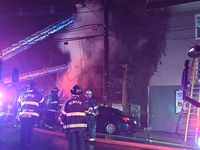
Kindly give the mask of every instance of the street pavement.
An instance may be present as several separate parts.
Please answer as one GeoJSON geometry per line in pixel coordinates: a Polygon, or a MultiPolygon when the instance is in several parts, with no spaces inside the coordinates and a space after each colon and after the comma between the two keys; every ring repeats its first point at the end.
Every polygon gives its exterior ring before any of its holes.
{"type": "MultiPolygon", "coordinates": [[[[65,134],[63,133],[57,128],[56,131],[51,131],[39,128],[34,128],[33,138],[31,146],[21,147],[20,148],[19,141],[19,132],[18,128],[15,127],[13,123],[3,123],[5,124],[0,124],[0,150],[67,150],[67,142],[65,138],[65,134]]],[[[179,144],[179,145],[174,144],[165,142],[160,142],[160,143],[155,140],[151,140],[133,137],[116,135],[110,135],[99,133],[97,133],[97,140],[96,144],[90,144],[87,140],[86,143],[86,150],[120,150],[124,149],[129,150],[163,150],[161,149],[168,150],[174,150],[193,149],[197,149],[197,147],[187,146],[179,144]]]]}
{"type": "MultiPolygon", "coordinates": [[[[34,130],[32,141],[32,145],[26,146],[20,146],[19,141],[19,130],[12,125],[13,124],[10,124],[6,125],[1,125],[0,128],[0,133],[1,131],[0,138],[0,150],[67,150],[67,141],[66,141],[64,133],[51,131],[46,130],[42,129],[36,128],[34,130]]],[[[90,144],[90,143],[86,141],[86,150],[103,150],[101,149],[108,150],[120,150],[124,149],[129,150],[139,150],[137,149],[143,150],[147,150],[150,148],[139,148],[136,146],[131,146],[133,147],[123,145],[119,145],[115,143],[109,143],[109,139],[105,143],[99,139],[97,140],[99,141],[94,144],[90,144]]]]}

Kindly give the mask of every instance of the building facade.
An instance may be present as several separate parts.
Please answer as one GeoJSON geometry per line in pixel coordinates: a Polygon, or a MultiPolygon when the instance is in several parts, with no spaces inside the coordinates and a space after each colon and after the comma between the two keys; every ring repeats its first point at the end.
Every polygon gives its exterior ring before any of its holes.
{"type": "Polygon", "coordinates": [[[163,8],[167,11],[171,13],[171,17],[168,24],[168,28],[166,38],[166,43],[165,54],[161,58],[161,63],[151,79],[149,86],[149,125],[153,130],[157,130],[175,132],[176,128],[178,124],[179,113],[178,108],[178,103],[181,98],[181,88],[182,73],[184,68],[184,64],[186,60],[190,60],[189,66],[193,65],[192,64],[193,58],[190,58],[187,53],[190,48],[195,45],[199,43],[198,32],[198,17],[200,14],[200,10],[198,7],[200,4],[199,0],[195,2],[175,5],[163,8]]]}

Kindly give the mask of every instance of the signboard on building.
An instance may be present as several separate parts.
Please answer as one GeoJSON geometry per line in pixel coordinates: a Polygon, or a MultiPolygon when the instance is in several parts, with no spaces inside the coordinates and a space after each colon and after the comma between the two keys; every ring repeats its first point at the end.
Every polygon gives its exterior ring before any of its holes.
{"type": "Polygon", "coordinates": [[[183,100],[183,92],[180,88],[180,90],[175,91],[175,105],[176,105],[175,109],[175,113],[181,113],[182,110],[182,113],[188,113],[189,102],[188,104],[188,102],[183,100]]]}

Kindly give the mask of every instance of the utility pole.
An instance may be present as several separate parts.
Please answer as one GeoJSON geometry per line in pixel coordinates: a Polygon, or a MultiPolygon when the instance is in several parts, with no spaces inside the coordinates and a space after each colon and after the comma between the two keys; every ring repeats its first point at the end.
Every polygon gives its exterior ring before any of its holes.
{"type": "Polygon", "coordinates": [[[127,76],[128,64],[121,64],[121,66],[122,66],[124,70],[123,69],[123,73],[122,88],[122,101],[123,111],[129,114],[129,109],[127,103],[128,105],[127,98],[127,76]]]}
{"type": "Polygon", "coordinates": [[[102,91],[104,106],[111,106],[111,101],[109,99],[109,88],[110,84],[109,79],[109,21],[108,17],[109,13],[109,0],[104,0],[104,4],[103,2],[104,8],[104,23],[98,16],[95,12],[84,4],[79,2],[76,5],[77,8],[86,7],[92,12],[93,12],[96,17],[100,20],[104,27],[104,45],[103,62],[103,93],[102,91]]]}
{"type": "Polygon", "coordinates": [[[109,107],[111,106],[109,96],[109,35],[108,37],[109,33],[109,21],[108,17],[109,11],[109,5],[108,0],[104,0],[104,25],[105,23],[104,30],[104,54],[103,71],[103,90],[104,104],[105,106],[109,106],[109,107]]]}

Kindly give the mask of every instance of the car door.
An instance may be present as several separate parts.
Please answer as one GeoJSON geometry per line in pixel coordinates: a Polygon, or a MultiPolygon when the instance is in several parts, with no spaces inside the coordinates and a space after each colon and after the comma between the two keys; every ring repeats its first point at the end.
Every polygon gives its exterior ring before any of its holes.
{"type": "Polygon", "coordinates": [[[105,107],[99,107],[99,115],[97,117],[97,131],[104,131],[105,124],[111,119],[111,113],[109,109],[105,107]]]}

